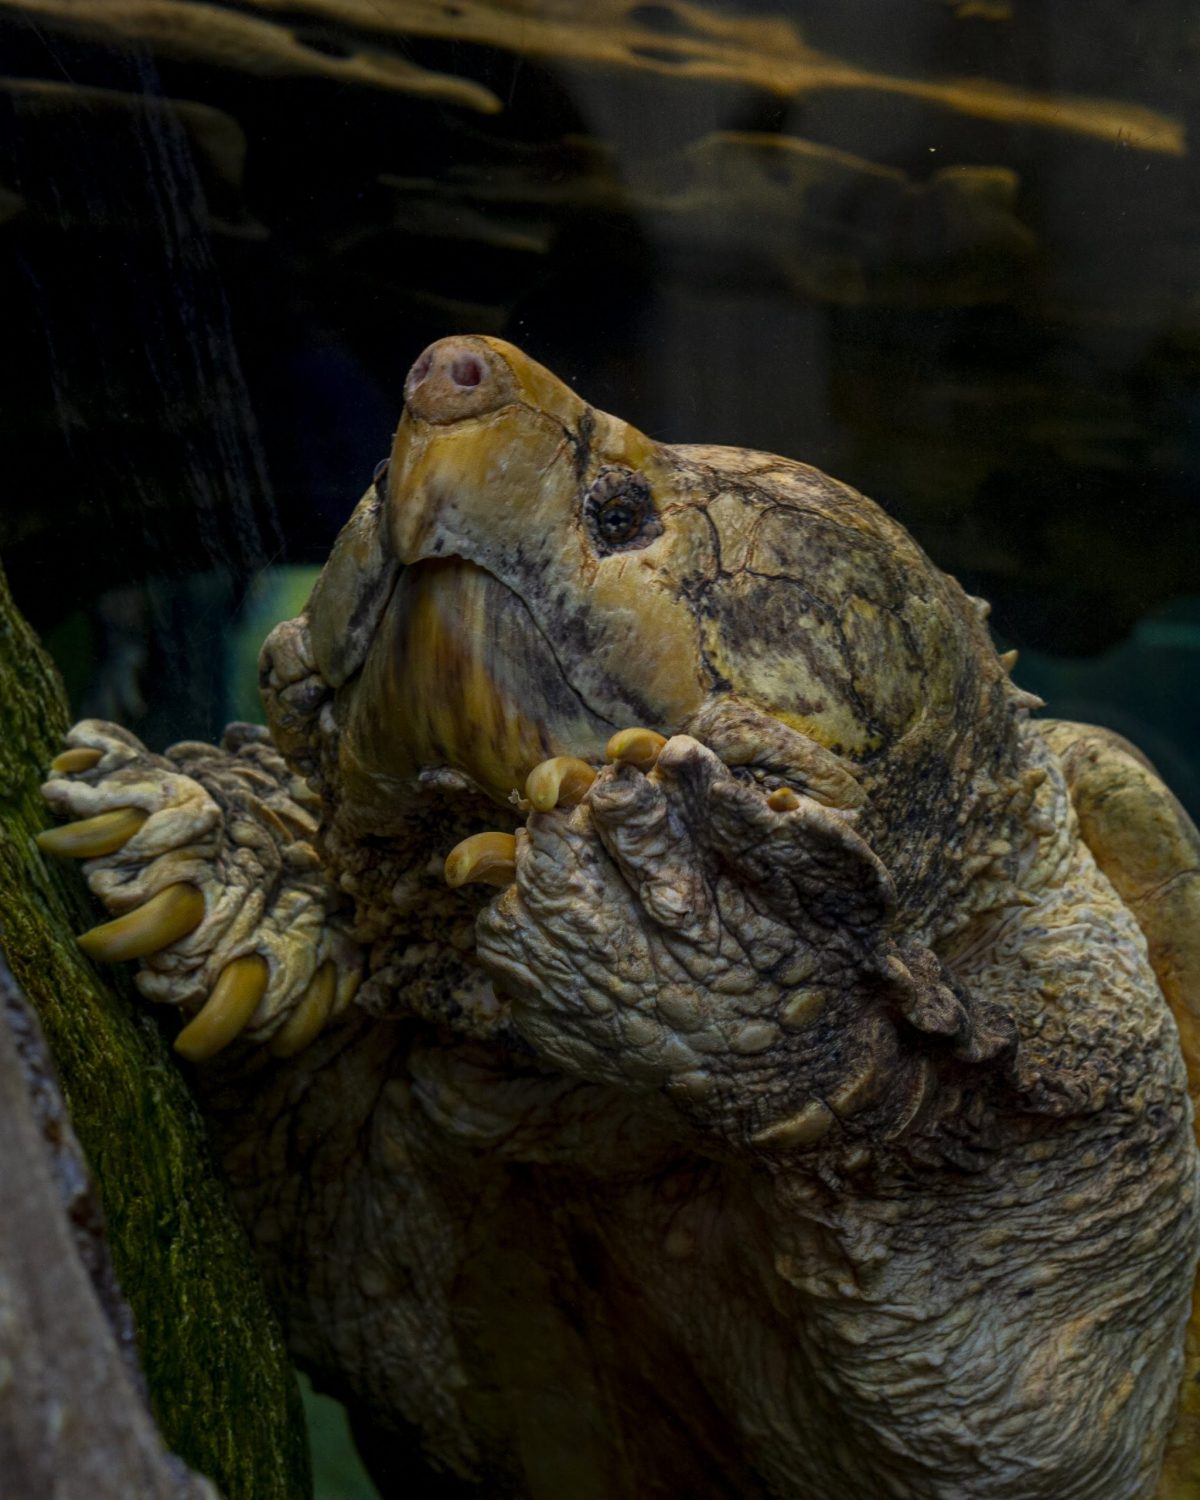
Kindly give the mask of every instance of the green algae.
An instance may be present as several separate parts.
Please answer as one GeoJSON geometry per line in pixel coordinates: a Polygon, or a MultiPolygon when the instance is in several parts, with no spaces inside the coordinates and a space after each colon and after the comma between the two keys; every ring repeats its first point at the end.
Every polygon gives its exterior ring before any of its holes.
{"type": "Polygon", "coordinates": [[[0,940],[15,977],[36,1009],[57,1066],[72,1120],[102,1197],[114,1267],[133,1314],[153,1412],[168,1446],[195,1469],[211,1478],[229,1500],[300,1500],[312,1492],[303,1409],[278,1324],[265,1298],[252,1254],[209,1153],[202,1121],[162,1035],[136,999],[126,970],[98,970],[78,949],[72,936],[99,920],[76,867],[42,857],[32,835],[49,822],[38,788],[69,719],[58,671],[15,607],[0,571],[0,940]]]}

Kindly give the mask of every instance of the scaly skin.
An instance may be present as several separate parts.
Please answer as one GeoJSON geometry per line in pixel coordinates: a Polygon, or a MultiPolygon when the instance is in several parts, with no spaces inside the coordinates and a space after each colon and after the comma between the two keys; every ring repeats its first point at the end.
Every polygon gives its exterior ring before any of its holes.
{"type": "MultiPolygon", "coordinates": [[[[414,368],[388,476],[357,507],[303,616],[272,632],[261,665],[273,746],[243,729],[221,751],[187,744],[158,758],[113,726],[81,724],[46,796],[71,817],[149,813],[134,829],[103,819],[44,836],[50,848],[91,854],[88,881],[115,913],[179,886],[185,898],[145,919],[144,992],[201,1015],[181,1034],[192,1057],[239,1038],[197,1081],[241,1204],[280,1300],[298,1357],[343,1392],[393,1451],[405,1432],[463,1492],[542,1497],[672,1495],[1114,1500],[1154,1496],[1183,1371],[1183,1338],[1200,1236],[1197,1165],[1183,1056],[1138,924],[1082,840],[1071,799],[1080,740],[1057,727],[1052,749],[989,644],[980,610],[869,502],[800,464],[732,450],[667,448],[597,412],[508,345],[469,338],[435,344],[414,368]]],[[[91,938],[101,956],[128,938],[91,938]]]]}
{"type": "MultiPolygon", "coordinates": [[[[323,967],[331,978],[318,1026],[346,1008],[361,979],[364,955],[347,931],[343,901],[330,883],[314,846],[320,805],[305,785],[290,771],[264,731],[252,725],[231,725],[220,748],[197,742],[181,742],[162,756],[151,755],[134,736],[117,726],[93,720],[76,724],[67,737],[68,754],[85,754],[90,763],[77,772],[53,776],[42,789],[47,802],[58,811],[84,821],[132,808],[146,819],[118,850],[83,865],[90,889],[116,917],[124,919],[171,890],[200,892],[203,914],[179,939],[145,953],[136,981],[145,998],[196,1010],[207,1001],[223,970],[249,954],[265,959],[264,978],[253,1007],[237,1029],[247,1040],[280,1045],[281,1030],[303,1004],[323,967]]],[[[96,937],[94,957],[108,957],[103,929],[96,937]]],[[[61,832],[43,836],[43,846],[55,851],[61,832]]]]}

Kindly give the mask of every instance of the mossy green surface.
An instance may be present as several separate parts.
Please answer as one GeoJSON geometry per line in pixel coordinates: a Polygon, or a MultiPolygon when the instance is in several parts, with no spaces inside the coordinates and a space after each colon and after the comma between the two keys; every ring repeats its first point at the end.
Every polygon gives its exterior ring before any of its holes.
{"type": "Polygon", "coordinates": [[[266,1301],[249,1248],[208,1153],[202,1122],[160,1032],[136,1002],[126,971],[99,971],[77,948],[73,935],[101,919],[75,867],[42,857],[31,836],[49,822],[38,788],[67,724],[67,707],[57,671],[16,609],[0,572],[0,939],[13,972],[39,1013],[77,1132],[102,1195],[114,1267],[134,1315],[153,1410],[168,1446],[218,1485],[227,1500],[299,1500],[312,1493],[303,1409],[277,1322],[266,1301]]]}

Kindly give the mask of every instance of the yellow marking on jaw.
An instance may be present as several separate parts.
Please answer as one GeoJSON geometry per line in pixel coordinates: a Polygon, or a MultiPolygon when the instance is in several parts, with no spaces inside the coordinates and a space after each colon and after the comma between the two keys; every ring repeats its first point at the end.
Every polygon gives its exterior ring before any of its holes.
{"type": "Polygon", "coordinates": [[[500,832],[486,832],[466,838],[453,848],[445,860],[444,875],[447,883],[452,889],[468,883],[483,883],[503,887],[515,880],[515,838],[512,834],[500,832]]]}
{"type": "Polygon", "coordinates": [[[54,856],[88,859],[110,854],[121,848],[144,824],[148,815],[139,809],[127,807],[102,813],[94,817],[42,831],[36,835],[36,842],[43,852],[54,856]]]}
{"type": "Polygon", "coordinates": [[[95,767],[102,758],[102,750],[88,747],[75,747],[62,752],[51,761],[50,766],[51,771],[58,775],[74,774],[87,771],[95,767]]]}
{"type": "Polygon", "coordinates": [[[653,708],[653,720],[672,728],[685,724],[700,708],[712,690],[712,674],[699,649],[697,617],[670,575],[674,532],[667,532],[640,555],[620,552],[599,559],[585,589],[589,610],[612,626],[595,648],[595,661],[612,681],[626,684],[637,700],[653,708]],[[650,567],[646,566],[653,550],[659,559],[650,567]]]}
{"type": "Polygon", "coordinates": [[[336,996],[337,980],[336,965],[330,960],[320,966],[306,987],[295,1011],[271,1041],[268,1049],[272,1055],[283,1058],[290,1057],[307,1047],[319,1033],[327,1020],[336,996]]]}
{"type": "Polygon", "coordinates": [[[525,795],[537,811],[547,812],[558,806],[575,806],[580,802],[596,778],[596,771],[580,758],[568,756],[557,756],[542,762],[531,771],[526,781],[525,795]]]}
{"type": "Polygon", "coordinates": [[[650,771],[667,741],[663,735],[651,730],[640,728],[629,728],[617,732],[609,740],[606,747],[606,755],[608,759],[631,765],[642,771],[650,771]]]}
{"type": "Polygon", "coordinates": [[[176,1037],[173,1048],[191,1062],[205,1061],[229,1045],[248,1024],[266,992],[269,978],[269,968],[265,959],[256,953],[234,959],[223,968],[208,1000],[200,1011],[176,1037]]]}
{"type": "Polygon", "coordinates": [[[356,704],[342,754],[391,775],[408,776],[423,765],[444,764],[463,769],[491,796],[501,801],[566,739],[585,743],[596,734],[582,714],[540,726],[537,683],[521,679],[523,660],[518,653],[525,622],[514,614],[522,605],[483,571],[457,562],[425,562],[392,604],[356,690],[356,704]]]}
{"type": "Polygon", "coordinates": [[[186,936],[203,920],[206,908],[203,895],[195,885],[183,882],[166,887],[142,905],[114,920],[85,932],[76,940],[84,952],[97,961],[114,962],[143,957],[160,950],[186,936]]]}

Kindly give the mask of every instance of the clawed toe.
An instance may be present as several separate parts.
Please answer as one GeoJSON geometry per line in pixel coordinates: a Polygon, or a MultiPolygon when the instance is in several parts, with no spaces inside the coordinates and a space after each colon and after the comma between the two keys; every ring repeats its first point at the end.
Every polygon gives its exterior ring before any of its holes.
{"type": "Polygon", "coordinates": [[[269,967],[265,959],[255,953],[234,959],[222,969],[208,1001],[175,1039],[175,1051],[192,1062],[206,1061],[229,1045],[249,1023],[266,993],[269,979],[269,967]]]}
{"type": "MultiPolygon", "coordinates": [[[[326,890],[310,839],[316,831],[314,805],[252,734],[225,751],[187,741],[156,757],[127,732],[98,721],[83,721],[53,761],[43,796],[69,820],[36,836],[45,854],[85,860],[86,883],[115,916],[77,938],[82,952],[102,963],[142,960],[136,984],[147,999],[179,1006],[193,1015],[175,1041],[179,1054],[197,1063],[213,1057],[239,1037],[266,1044],[275,1056],[290,1057],[302,1050],[349,1003],[362,976],[362,954],[335,918],[338,898],[326,890]]],[[[463,878],[485,878],[496,862],[467,857],[463,878]]]]}
{"type": "Polygon", "coordinates": [[[78,938],[79,945],[88,956],[103,962],[117,962],[144,957],[167,947],[192,932],[204,918],[206,909],[204,896],[196,886],[185,881],[166,887],[143,904],[115,919],[87,931],[78,938]]]}
{"type": "Polygon", "coordinates": [[[36,841],[42,852],[55,856],[82,859],[92,859],[116,852],[138,832],[147,819],[147,813],[135,808],[125,806],[89,818],[41,831],[36,836],[36,841]]]}
{"type": "Polygon", "coordinates": [[[276,1034],[268,1046],[272,1056],[283,1058],[292,1057],[308,1046],[322,1030],[333,1008],[337,991],[337,969],[333,961],[327,961],[318,968],[306,987],[294,1012],[276,1034]]]}
{"type": "Polygon", "coordinates": [[[766,797],[767,805],[774,811],[781,812],[794,811],[801,806],[801,798],[791,787],[781,786],[771,791],[766,797]]]}
{"type": "MultiPolygon", "coordinates": [[[[444,874],[447,884],[454,889],[467,884],[488,884],[503,888],[515,881],[515,836],[509,833],[489,832],[468,837],[453,848],[445,860],[444,874]]],[[[597,780],[597,769],[575,756],[555,756],[540,762],[527,776],[524,789],[525,801],[533,811],[545,814],[557,808],[571,809],[581,803],[597,780]]],[[[648,773],[654,767],[668,739],[653,730],[635,727],[618,731],[607,742],[606,753],[608,760],[648,773]]]]}
{"type": "Polygon", "coordinates": [[[667,741],[664,736],[652,730],[641,728],[627,728],[614,734],[609,740],[606,747],[606,755],[609,760],[630,765],[644,772],[651,771],[667,741]]]}
{"type": "Polygon", "coordinates": [[[515,880],[515,836],[509,833],[497,832],[485,832],[467,838],[454,847],[446,858],[444,869],[445,880],[450,887],[455,888],[470,883],[482,883],[503,887],[515,880]]]}
{"type": "Polygon", "coordinates": [[[102,751],[89,747],[75,747],[62,752],[50,762],[50,770],[57,775],[79,774],[94,768],[102,758],[102,751]]]}
{"type": "Polygon", "coordinates": [[[570,807],[579,804],[596,778],[597,772],[581,759],[569,756],[559,756],[543,761],[530,772],[525,784],[525,795],[536,811],[549,812],[557,806],[570,807]]]}

